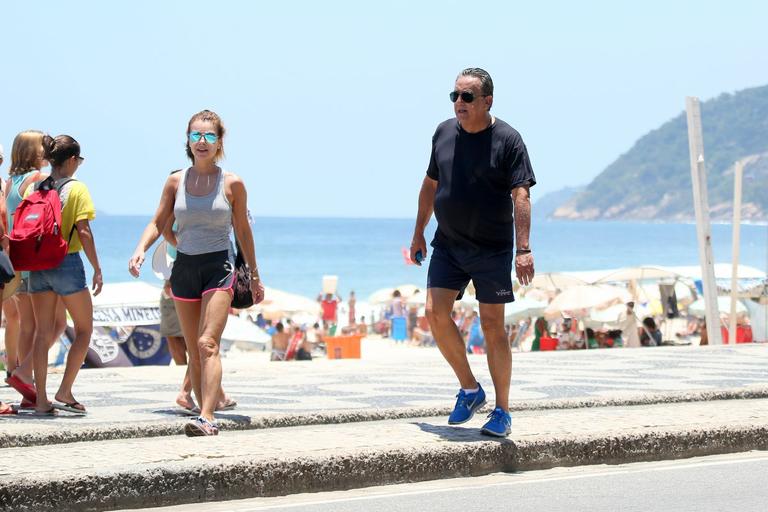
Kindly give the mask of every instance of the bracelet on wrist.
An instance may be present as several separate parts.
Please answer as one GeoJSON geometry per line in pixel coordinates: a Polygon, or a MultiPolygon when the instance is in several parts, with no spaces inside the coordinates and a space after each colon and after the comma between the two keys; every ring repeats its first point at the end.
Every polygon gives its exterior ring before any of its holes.
{"type": "Polygon", "coordinates": [[[516,252],[516,254],[528,254],[532,252],[532,250],[530,249],[517,249],[516,252]]]}

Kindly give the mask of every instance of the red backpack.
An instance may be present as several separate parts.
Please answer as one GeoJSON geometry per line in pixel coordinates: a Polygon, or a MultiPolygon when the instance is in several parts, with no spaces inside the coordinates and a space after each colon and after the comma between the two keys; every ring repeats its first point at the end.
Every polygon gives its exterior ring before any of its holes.
{"type": "Polygon", "coordinates": [[[9,237],[9,255],[15,271],[35,271],[52,269],[60,265],[67,254],[69,242],[75,229],[74,224],[67,240],[63,239],[61,231],[62,225],[62,206],[60,198],[61,189],[74,178],[65,179],[56,187],[52,177],[48,177],[40,183],[32,193],[21,201],[14,213],[14,225],[9,237]]]}

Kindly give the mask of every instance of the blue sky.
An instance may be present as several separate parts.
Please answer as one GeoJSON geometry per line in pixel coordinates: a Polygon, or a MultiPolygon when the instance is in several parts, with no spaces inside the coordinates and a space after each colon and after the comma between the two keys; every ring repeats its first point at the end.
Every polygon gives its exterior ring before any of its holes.
{"type": "Polygon", "coordinates": [[[15,133],[30,128],[77,137],[87,159],[78,176],[89,185],[98,209],[113,214],[152,214],[167,173],[186,164],[183,148],[186,123],[192,114],[207,107],[220,113],[228,129],[224,167],[243,176],[249,189],[249,206],[256,216],[413,217],[435,125],[453,114],[447,96],[460,69],[481,66],[492,74],[496,88],[494,113],[518,129],[526,142],[539,183],[533,190],[534,199],[564,186],[586,184],[641,136],[682,111],[686,94],[706,98],[768,83],[768,39],[765,35],[766,2],[655,1],[639,2],[459,2],[455,1],[321,2],[221,2],[188,0],[113,2],[11,2],[3,5],[0,140],[8,157],[15,133]]]}

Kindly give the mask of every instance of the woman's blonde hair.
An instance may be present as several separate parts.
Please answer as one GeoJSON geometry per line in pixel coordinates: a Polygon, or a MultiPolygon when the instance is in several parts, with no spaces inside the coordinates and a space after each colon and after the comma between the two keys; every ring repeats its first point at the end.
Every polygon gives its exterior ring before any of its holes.
{"type": "Polygon", "coordinates": [[[27,130],[18,134],[15,138],[13,142],[11,154],[11,165],[9,171],[9,176],[21,175],[33,170],[39,170],[39,161],[43,156],[43,141],[44,133],[37,130],[27,130]]]}

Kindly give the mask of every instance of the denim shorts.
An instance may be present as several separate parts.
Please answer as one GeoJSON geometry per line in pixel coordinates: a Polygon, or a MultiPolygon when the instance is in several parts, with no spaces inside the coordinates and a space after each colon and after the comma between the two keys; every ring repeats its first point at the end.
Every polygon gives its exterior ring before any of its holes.
{"type": "Polygon", "coordinates": [[[29,293],[33,294],[51,291],[59,295],[64,296],[73,294],[87,288],[85,276],[84,266],[79,252],[69,253],[58,267],[52,269],[39,271],[31,271],[29,279],[29,293]]]}

